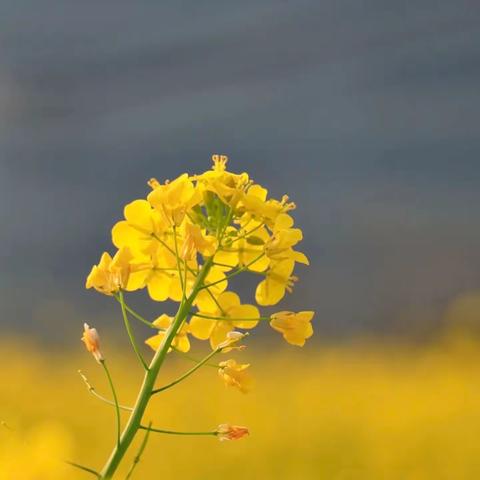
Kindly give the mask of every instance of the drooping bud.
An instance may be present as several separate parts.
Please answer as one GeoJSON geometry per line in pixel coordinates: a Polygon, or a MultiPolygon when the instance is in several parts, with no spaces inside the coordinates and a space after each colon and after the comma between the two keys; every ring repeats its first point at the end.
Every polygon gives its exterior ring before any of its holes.
{"type": "Polygon", "coordinates": [[[237,440],[249,435],[249,431],[247,427],[233,425],[227,424],[222,424],[217,427],[217,435],[220,441],[237,440]]]}
{"type": "Polygon", "coordinates": [[[87,351],[91,353],[94,357],[97,362],[100,363],[105,360],[100,350],[100,338],[96,329],[94,328],[90,328],[88,324],[84,322],[84,331],[83,335],[81,339],[85,345],[87,351]]]}

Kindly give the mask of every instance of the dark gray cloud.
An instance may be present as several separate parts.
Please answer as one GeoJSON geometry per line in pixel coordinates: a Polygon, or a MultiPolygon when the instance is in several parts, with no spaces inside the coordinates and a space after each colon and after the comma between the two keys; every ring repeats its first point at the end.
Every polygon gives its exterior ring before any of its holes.
{"type": "Polygon", "coordinates": [[[42,329],[60,323],[46,312],[73,320],[97,311],[109,312],[102,299],[83,291],[83,278],[101,250],[109,247],[108,229],[121,215],[122,205],[146,192],[145,181],[149,177],[170,178],[182,171],[199,171],[208,167],[211,152],[229,153],[233,170],[247,170],[277,195],[288,192],[300,206],[296,216],[305,231],[305,250],[314,258],[311,270],[301,272],[302,282],[287,307],[315,307],[324,335],[390,331],[423,333],[438,325],[438,311],[459,292],[480,287],[478,244],[480,233],[475,211],[480,199],[480,95],[480,48],[479,9],[475,2],[432,2],[387,2],[221,2],[61,2],[2,2],[0,9],[0,217],[2,224],[0,285],[5,327],[42,329]]]}

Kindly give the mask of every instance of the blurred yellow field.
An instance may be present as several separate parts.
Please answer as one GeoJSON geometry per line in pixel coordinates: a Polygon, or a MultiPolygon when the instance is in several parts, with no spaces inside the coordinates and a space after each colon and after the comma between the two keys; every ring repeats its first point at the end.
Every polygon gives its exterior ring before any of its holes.
{"type": "MultiPolygon", "coordinates": [[[[478,479],[480,472],[480,414],[480,346],[476,342],[457,339],[427,347],[371,343],[300,349],[289,348],[269,355],[255,353],[255,346],[248,353],[257,382],[254,391],[246,395],[225,387],[213,368],[205,368],[177,388],[157,396],[147,414],[156,427],[183,430],[209,430],[224,422],[246,425],[252,430],[250,437],[237,442],[222,442],[210,437],[179,437],[151,434],[149,446],[133,478],[230,479],[400,479],[478,479]]],[[[80,479],[94,477],[57,462],[56,455],[96,468],[100,468],[114,441],[114,409],[90,395],[76,372],[81,368],[100,394],[108,395],[108,386],[99,367],[79,349],[75,355],[44,352],[18,339],[2,345],[4,362],[1,371],[0,410],[4,425],[0,432],[0,478],[17,480],[80,479]]],[[[139,376],[137,365],[129,352],[124,355],[118,350],[115,355],[108,351],[112,373],[119,387],[122,404],[133,402],[139,376]]],[[[172,357],[162,375],[161,382],[174,377],[190,366],[189,360],[172,357]]],[[[124,476],[131,462],[131,451],[121,470],[124,476]]],[[[244,360],[245,352],[235,356],[244,360]]]]}

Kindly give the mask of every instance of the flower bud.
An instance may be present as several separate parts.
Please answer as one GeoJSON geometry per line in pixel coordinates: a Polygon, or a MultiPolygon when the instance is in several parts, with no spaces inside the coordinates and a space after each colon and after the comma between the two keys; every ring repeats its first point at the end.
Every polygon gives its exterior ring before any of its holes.
{"type": "Polygon", "coordinates": [[[247,427],[226,424],[222,424],[217,427],[217,435],[220,441],[235,440],[241,439],[245,436],[249,435],[249,431],[247,427]]]}
{"type": "Polygon", "coordinates": [[[83,335],[81,339],[83,341],[88,352],[92,353],[92,354],[97,362],[100,363],[105,360],[100,350],[100,338],[96,329],[94,328],[90,328],[88,324],[84,322],[84,331],[83,335]]]}

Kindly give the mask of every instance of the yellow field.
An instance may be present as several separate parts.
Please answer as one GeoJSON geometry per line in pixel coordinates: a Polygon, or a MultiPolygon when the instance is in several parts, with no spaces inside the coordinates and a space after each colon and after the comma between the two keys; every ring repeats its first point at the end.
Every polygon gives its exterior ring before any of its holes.
{"type": "MultiPolygon", "coordinates": [[[[153,434],[134,479],[326,479],[459,480],[480,478],[480,344],[457,339],[426,348],[365,342],[334,347],[294,349],[262,355],[255,349],[235,356],[252,361],[256,382],[255,390],[247,395],[225,388],[213,368],[207,368],[178,387],[158,396],[148,413],[155,426],[181,430],[209,430],[224,422],[246,425],[251,429],[251,437],[235,442],[219,442],[213,437],[177,437],[153,434]]],[[[100,393],[109,394],[100,368],[78,347],[73,356],[45,353],[19,340],[4,344],[0,389],[0,416],[7,423],[0,430],[0,476],[1,480],[86,479],[95,477],[56,462],[55,457],[67,458],[99,470],[114,441],[114,410],[89,394],[76,372],[81,367],[100,393]]],[[[132,403],[140,372],[130,352],[123,355],[109,355],[109,363],[123,403],[132,403]]],[[[191,366],[188,360],[172,358],[160,380],[167,381],[191,366]]],[[[130,462],[129,456],[119,477],[123,479],[130,462]]]]}

